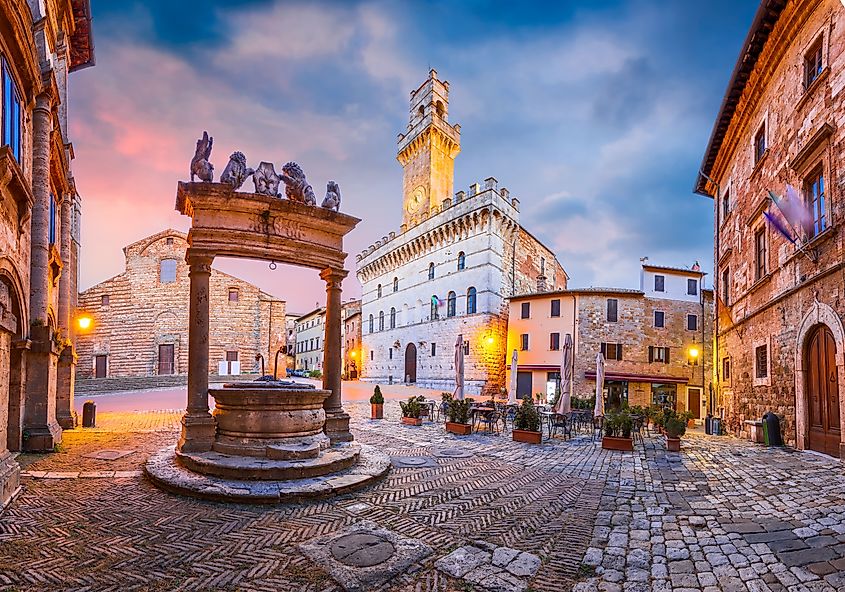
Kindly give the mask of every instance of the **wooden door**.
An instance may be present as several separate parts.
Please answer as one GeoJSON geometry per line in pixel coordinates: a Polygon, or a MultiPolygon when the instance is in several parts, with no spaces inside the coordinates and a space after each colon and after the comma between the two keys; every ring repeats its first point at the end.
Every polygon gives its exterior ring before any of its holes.
{"type": "Polygon", "coordinates": [[[95,378],[105,378],[107,375],[107,355],[96,355],[95,358],[95,378]]]}
{"type": "Polygon", "coordinates": [[[408,343],[405,353],[405,367],[404,372],[406,382],[415,383],[417,379],[417,349],[414,343],[408,343]]]}
{"type": "Polygon", "coordinates": [[[805,394],[807,401],[807,415],[808,445],[809,449],[838,457],[841,438],[840,425],[838,379],[836,363],[836,346],[831,332],[828,327],[821,325],[814,330],[808,341],[805,362],[805,394]]]}
{"type": "Polygon", "coordinates": [[[169,375],[174,374],[174,344],[160,344],[159,347],[158,372],[159,375],[169,375]]]}
{"type": "Polygon", "coordinates": [[[692,414],[694,419],[701,419],[701,388],[687,388],[688,398],[688,409],[692,414]]]}
{"type": "Polygon", "coordinates": [[[517,398],[521,399],[527,396],[533,396],[533,383],[532,372],[521,372],[517,371],[517,398]]]}

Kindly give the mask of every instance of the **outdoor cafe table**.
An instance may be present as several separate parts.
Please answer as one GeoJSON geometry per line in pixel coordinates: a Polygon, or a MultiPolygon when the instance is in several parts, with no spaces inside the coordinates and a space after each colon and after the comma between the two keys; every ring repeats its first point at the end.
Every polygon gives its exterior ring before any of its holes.
{"type": "Polygon", "coordinates": [[[475,424],[475,420],[476,416],[481,415],[489,415],[496,411],[495,407],[485,406],[475,406],[470,409],[470,413],[473,417],[473,425],[475,424]]]}
{"type": "Polygon", "coordinates": [[[541,434],[544,421],[548,427],[549,437],[551,439],[552,420],[555,414],[553,411],[539,411],[540,421],[540,428],[541,434]]]}

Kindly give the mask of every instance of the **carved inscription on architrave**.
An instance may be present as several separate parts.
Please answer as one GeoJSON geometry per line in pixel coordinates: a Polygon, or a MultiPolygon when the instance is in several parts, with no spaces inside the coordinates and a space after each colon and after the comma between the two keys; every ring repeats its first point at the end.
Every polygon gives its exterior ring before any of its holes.
{"type": "Polygon", "coordinates": [[[294,240],[301,240],[305,238],[305,233],[300,222],[279,217],[270,216],[268,211],[259,215],[254,219],[251,230],[255,232],[260,232],[294,240]]]}

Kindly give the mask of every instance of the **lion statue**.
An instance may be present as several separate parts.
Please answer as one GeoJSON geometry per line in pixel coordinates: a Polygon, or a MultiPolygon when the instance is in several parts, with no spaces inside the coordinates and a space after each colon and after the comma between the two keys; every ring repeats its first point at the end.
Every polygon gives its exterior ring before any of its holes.
{"type": "Polygon", "coordinates": [[[311,186],[307,182],[305,174],[300,166],[296,163],[292,161],[285,164],[282,168],[281,180],[285,183],[286,187],[285,193],[287,198],[292,201],[314,206],[316,205],[316,197],[311,186]]]}
{"type": "Polygon", "coordinates": [[[321,207],[338,211],[341,203],[341,195],[339,187],[335,181],[332,180],[327,183],[327,188],[325,197],[321,205],[321,207]]]}
{"type": "Polygon", "coordinates": [[[230,184],[234,190],[239,189],[248,177],[254,174],[254,170],[246,167],[246,157],[242,152],[237,151],[231,154],[229,161],[220,178],[220,182],[230,184]]]}

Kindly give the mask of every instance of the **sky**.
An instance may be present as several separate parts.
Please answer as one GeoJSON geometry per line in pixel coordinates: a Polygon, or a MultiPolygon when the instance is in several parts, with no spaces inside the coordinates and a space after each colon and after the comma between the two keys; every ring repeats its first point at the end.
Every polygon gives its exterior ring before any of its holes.
{"type": "MultiPolygon", "coordinates": [[[[656,264],[690,266],[697,260],[712,275],[713,201],[691,191],[729,77],[758,4],[755,0],[590,0],[553,2],[411,1],[284,2],[277,0],[92,0],[97,66],[71,74],[69,103],[70,135],[75,150],[74,175],[83,202],[81,290],[123,272],[123,246],[168,227],[187,231],[190,220],[174,211],[177,181],[187,180],[189,163],[203,129],[215,138],[212,161],[219,176],[234,149],[245,153],[249,163],[298,161],[321,199],[327,179],[337,180],[343,193],[342,211],[363,219],[346,240],[348,278],[343,282],[344,298],[361,296],[355,273],[355,255],[400,225],[402,215],[402,168],[396,160],[396,137],[407,125],[409,95],[434,67],[450,85],[449,123],[461,123],[462,149],[455,162],[455,192],[492,175],[521,202],[521,224],[553,250],[571,278],[570,287],[599,286],[638,287],[641,256],[656,264]]],[[[248,280],[288,302],[288,310],[304,313],[325,300],[324,284],[313,271],[281,266],[272,272],[265,261],[217,260],[214,267],[248,280]]]]}

